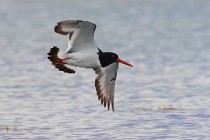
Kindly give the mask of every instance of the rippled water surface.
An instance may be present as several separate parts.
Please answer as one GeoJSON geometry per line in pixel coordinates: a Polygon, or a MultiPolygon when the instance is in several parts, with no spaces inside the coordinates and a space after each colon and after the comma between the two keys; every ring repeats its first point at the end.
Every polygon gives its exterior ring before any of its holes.
{"type": "Polygon", "coordinates": [[[0,92],[0,139],[4,140],[31,139],[35,140],[48,139],[102,139],[106,140],[123,139],[210,139],[210,33],[210,0],[175,0],[171,1],[165,0],[113,0],[102,1],[92,0],[88,1],[82,0],[44,0],[0,0],[0,7],[0,92]],[[115,96],[115,112],[108,111],[101,106],[97,98],[94,86],[95,72],[90,69],[76,68],[76,74],[72,75],[62,73],[55,69],[47,59],[47,52],[54,45],[66,50],[66,37],[54,33],[53,29],[56,23],[65,19],[79,19],[91,21],[97,24],[95,39],[98,45],[102,50],[115,52],[122,58],[133,64],[133,69],[121,64],[118,73],[115,96]]]}

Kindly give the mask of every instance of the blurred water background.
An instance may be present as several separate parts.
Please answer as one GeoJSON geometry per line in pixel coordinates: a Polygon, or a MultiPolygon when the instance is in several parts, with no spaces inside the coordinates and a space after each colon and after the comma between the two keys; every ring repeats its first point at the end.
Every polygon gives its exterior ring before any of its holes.
{"type": "Polygon", "coordinates": [[[109,140],[118,139],[210,139],[210,32],[210,0],[131,0],[109,0],[105,1],[93,0],[86,1],[82,0],[0,0],[0,140],[36,140],[95,139],[109,140]],[[103,108],[97,98],[94,86],[95,72],[89,69],[76,68],[76,74],[72,75],[62,73],[55,69],[47,59],[47,54],[50,48],[54,45],[66,50],[67,38],[58,34],[54,33],[53,29],[57,22],[66,19],[78,19],[91,21],[97,24],[95,39],[98,45],[102,50],[115,52],[123,59],[133,64],[133,69],[121,64],[118,73],[115,95],[115,113],[103,108]]]}

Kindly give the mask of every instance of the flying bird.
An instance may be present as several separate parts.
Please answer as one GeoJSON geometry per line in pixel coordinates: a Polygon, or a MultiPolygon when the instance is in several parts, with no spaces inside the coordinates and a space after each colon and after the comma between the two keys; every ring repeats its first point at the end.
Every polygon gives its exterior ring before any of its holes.
{"type": "Polygon", "coordinates": [[[94,33],[97,25],[88,21],[74,20],[66,20],[64,21],[58,22],[54,29],[56,33],[63,35],[68,35],[68,47],[66,53],[55,46],[51,48],[48,54],[48,58],[57,69],[66,73],[72,74],[76,71],[69,67],[70,66],[82,67],[87,68],[92,68],[97,75],[95,81],[95,85],[98,98],[101,102],[102,106],[107,107],[109,111],[111,104],[114,113],[114,99],[115,83],[117,75],[118,66],[119,62],[131,67],[134,66],[125,61],[120,59],[116,53],[110,52],[104,52],[100,49],[99,49],[94,40],[94,33]]]}

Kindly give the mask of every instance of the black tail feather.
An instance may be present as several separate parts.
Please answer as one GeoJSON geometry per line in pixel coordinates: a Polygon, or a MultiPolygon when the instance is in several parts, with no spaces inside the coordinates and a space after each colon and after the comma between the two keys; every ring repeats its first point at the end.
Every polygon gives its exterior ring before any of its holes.
{"type": "Polygon", "coordinates": [[[51,64],[55,66],[55,68],[56,68],[60,71],[62,71],[66,73],[75,73],[75,70],[71,69],[63,64],[56,63],[56,61],[54,60],[58,59],[58,53],[60,49],[58,47],[54,46],[55,47],[51,48],[48,54],[48,59],[53,63],[51,64]]]}

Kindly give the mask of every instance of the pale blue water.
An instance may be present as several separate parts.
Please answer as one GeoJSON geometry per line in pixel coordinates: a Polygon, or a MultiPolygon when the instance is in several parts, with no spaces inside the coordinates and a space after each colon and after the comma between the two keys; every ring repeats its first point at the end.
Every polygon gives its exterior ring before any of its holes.
{"type": "Polygon", "coordinates": [[[111,140],[116,139],[210,139],[210,39],[210,1],[206,0],[134,0],[130,1],[122,0],[107,1],[63,0],[52,1],[48,0],[0,0],[0,7],[0,121],[0,139],[5,140],[29,139],[34,140],[48,139],[52,140],[95,139],[111,140]],[[94,86],[95,75],[93,70],[76,68],[76,75],[65,74],[55,69],[47,59],[47,53],[51,47],[55,45],[66,50],[66,38],[53,32],[56,22],[67,19],[79,19],[91,21],[97,24],[95,39],[102,50],[116,52],[122,58],[133,64],[133,69],[121,64],[118,73],[115,96],[115,113],[103,108],[97,98],[94,86]]]}

